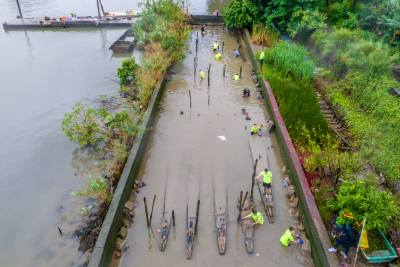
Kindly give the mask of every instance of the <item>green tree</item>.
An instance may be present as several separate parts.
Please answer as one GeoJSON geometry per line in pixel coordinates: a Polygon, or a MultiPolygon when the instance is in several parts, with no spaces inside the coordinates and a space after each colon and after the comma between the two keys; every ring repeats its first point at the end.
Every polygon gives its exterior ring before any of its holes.
{"type": "Polygon", "coordinates": [[[132,84],[137,81],[137,73],[140,67],[137,63],[136,65],[135,57],[131,57],[133,58],[123,60],[121,68],[117,68],[117,76],[119,79],[121,83],[125,83],[129,81],[131,81],[131,85],[132,84]]]}
{"type": "Polygon", "coordinates": [[[256,5],[252,1],[248,0],[233,0],[226,6],[226,10],[220,12],[225,15],[223,19],[224,19],[226,25],[230,27],[239,26],[243,27],[244,26],[251,26],[254,22],[258,22],[259,15],[259,11],[256,5]]]}
{"type": "Polygon", "coordinates": [[[319,29],[323,29],[327,26],[324,21],[328,18],[325,14],[316,10],[313,12],[306,10],[300,10],[294,11],[288,24],[288,31],[290,32],[290,36],[294,37],[298,34],[305,34],[309,33],[314,30],[319,29]]]}
{"type": "MultiPolygon", "coordinates": [[[[400,215],[396,201],[397,201],[397,197],[385,191],[378,191],[376,187],[378,185],[376,177],[370,175],[364,179],[364,181],[354,178],[343,182],[335,199],[329,199],[327,205],[334,210],[339,211],[339,214],[347,213],[351,216],[355,217],[358,222],[361,222],[366,217],[366,227],[370,230],[386,230],[388,226],[388,222],[394,217],[400,215]]],[[[338,224],[354,223],[353,219],[348,218],[344,216],[340,216],[338,220],[338,224]]]]}

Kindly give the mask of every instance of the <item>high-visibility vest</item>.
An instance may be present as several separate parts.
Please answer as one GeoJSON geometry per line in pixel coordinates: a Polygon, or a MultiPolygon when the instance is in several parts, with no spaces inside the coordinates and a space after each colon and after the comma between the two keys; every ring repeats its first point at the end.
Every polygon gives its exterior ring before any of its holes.
{"type": "Polygon", "coordinates": [[[205,75],[203,71],[200,71],[201,78],[203,78],[204,80],[205,76],[205,75]]]}
{"type": "Polygon", "coordinates": [[[289,241],[293,241],[294,239],[292,235],[292,234],[289,229],[288,229],[280,239],[280,241],[284,246],[288,246],[289,245],[289,241]]]}
{"type": "Polygon", "coordinates": [[[260,57],[260,59],[264,59],[265,55],[264,52],[261,52],[260,57]]]}
{"type": "Polygon", "coordinates": [[[234,75],[234,80],[239,80],[239,75],[234,75]]]}
{"type": "Polygon", "coordinates": [[[216,43],[213,44],[213,49],[216,49],[220,46],[216,43]]]}
{"type": "Polygon", "coordinates": [[[256,221],[260,222],[258,223],[262,225],[264,221],[262,214],[259,212],[257,212],[255,216],[252,211],[250,214],[254,221],[254,222],[258,222],[256,221]]]}
{"type": "Polygon", "coordinates": [[[222,53],[221,55],[220,53],[215,56],[216,59],[220,59],[222,57],[222,53]]]}

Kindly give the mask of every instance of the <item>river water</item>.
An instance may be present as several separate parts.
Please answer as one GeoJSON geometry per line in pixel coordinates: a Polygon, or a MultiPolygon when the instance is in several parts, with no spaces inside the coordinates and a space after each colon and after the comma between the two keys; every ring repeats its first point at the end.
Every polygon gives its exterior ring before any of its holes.
{"type": "MultiPolygon", "coordinates": [[[[77,240],[66,235],[61,238],[57,227],[71,233],[80,221],[79,210],[82,201],[71,199],[70,193],[84,184],[88,170],[98,156],[95,150],[87,149],[80,149],[78,145],[69,141],[62,131],[60,125],[64,114],[70,111],[76,102],[94,98],[101,94],[114,95],[117,85],[106,77],[115,78],[117,68],[121,65],[122,57],[115,57],[108,48],[126,30],[121,28],[106,29],[76,29],[13,31],[0,30],[0,75],[1,80],[0,97],[0,151],[0,266],[79,266],[84,260],[82,253],[77,251],[79,245],[77,240]],[[61,215],[66,215],[67,220],[61,220],[61,215]]],[[[80,15],[97,15],[96,1],[26,0],[20,0],[23,17],[46,16],[68,16],[71,12],[80,15]]],[[[194,1],[190,4],[189,11],[194,14],[210,14],[217,9],[221,10],[228,1],[194,1]]],[[[0,0],[0,22],[6,22],[16,17],[18,10],[15,0],[0,0]]],[[[105,11],[123,11],[137,7],[138,0],[128,2],[120,0],[102,0],[105,11]]],[[[140,52],[134,51],[133,56],[140,57],[140,52]]]]}
{"type": "Polygon", "coordinates": [[[280,244],[279,239],[294,222],[288,212],[289,205],[282,182],[285,177],[281,172],[283,164],[275,134],[264,132],[263,136],[250,136],[250,128],[255,123],[265,123],[268,115],[265,105],[261,105],[257,98],[256,88],[252,82],[250,61],[243,48],[239,50],[244,58],[233,58],[233,49],[238,49],[242,42],[237,39],[235,34],[221,27],[209,26],[206,35],[199,34],[199,49],[197,53],[197,71],[194,75],[195,39],[198,32],[194,32],[190,41],[192,54],[174,66],[175,74],[172,81],[167,82],[161,104],[164,111],[157,115],[138,177],[147,184],[137,196],[139,204],[135,211],[135,221],[128,234],[127,241],[128,250],[120,260],[114,260],[112,266],[307,266],[313,266],[311,256],[303,251],[296,243],[286,248],[280,244]],[[238,215],[237,202],[241,191],[250,191],[253,166],[249,144],[256,141],[258,150],[263,151],[262,160],[268,158],[270,169],[274,177],[275,223],[269,224],[257,186],[254,189],[254,200],[256,207],[264,216],[264,224],[256,227],[254,254],[248,254],[245,247],[242,230],[236,219],[238,215]],[[201,200],[198,227],[193,255],[190,260],[186,260],[186,224],[187,216],[195,216],[197,199],[201,200]],[[223,213],[226,209],[228,213],[226,255],[219,256],[214,213],[223,213]],[[171,228],[165,252],[160,251],[161,234],[157,230],[161,228],[164,212],[169,215],[174,209],[177,225],[171,228]],[[147,229],[143,197],[147,198],[150,206],[154,195],[157,195],[151,229],[147,229]],[[216,60],[212,48],[214,41],[224,45],[224,54],[222,59],[216,60]],[[253,94],[250,98],[242,98],[243,88],[249,88],[253,94]],[[231,79],[239,70],[243,67],[241,80],[236,81],[231,79]],[[247,109],[252,121],[246,121],[241,108],[247,109]],[[211,63],[210,87],[207,83],[207,68],[211,63]],[[200,80],[199,68],[206,73],[206,80],[200,80]],[[223,77],[223,60],[226,60],[226,76],[223,77]],[[189,90],[191,91],[192,107],[190,107],[189,90]],[[222,141],[221,136],[227,139],[222,141]]]}

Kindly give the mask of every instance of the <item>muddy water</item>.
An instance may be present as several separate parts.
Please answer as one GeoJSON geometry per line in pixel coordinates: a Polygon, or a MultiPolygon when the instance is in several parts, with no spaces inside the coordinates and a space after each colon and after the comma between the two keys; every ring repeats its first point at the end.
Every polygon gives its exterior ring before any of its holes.
{"type": "MultiPolygon", "coordinates": [[[[67,232],[72,232],[81,220],[79,209],[83,202],[71,200],[70,193],[84,184],[87,172],[99,156],[95,149],[80,149],[78,145],[69,141],[61,130],[60,125],[64,114],[70,111],[76,102],[91,99],[101,94],[114,95],[117,84],[104,77],[115,78],[117,70],[125,56],[140,56],[140,52],[136,51],[130,55],[114,55],[108,48],[126,29],[119,28],[97,29],[75,29],[16,31],[5,31],[0,28],[0,76],[1,80],[0,95],[0,185],[0,266],[79,266],[85,259],[78,250],[78,240],[64,234],[61,239],[57,226],[67,232]],[[67,215],[67,221],[60,221],[61,215],[67,215]]],[[[24,18],[44,15],[67,16],[71,13],[82,15],[97,15],[97,9],[95,1],[27,0],[19,0],[24,18]]],[[[193,1],[188,11],[200,14],[210,14],[216,9],[222,9],[228,1],[193,1]]],[[[0,19],[2,23],[16,17],[18,10],[15,0],[0,0],[0,19]]],[[[138,1],[103,1],[104,8],[108,11],[121,11],[137,7],[138,1]]]]}
{"type": "MultiPolygon", "coordinates": [[[[120,260],[119,266],[264,266],[313,266],[312,260],[309,254],[303,252],[297,244],[287,248],[282,246],[279,241],[280,236],[294,223],[287,212],[289,207],[282,183],[285,177],[280,171],[283,165],[275,135],[264,132],[264,150],[269,159],[270,168],[274,176],[275,224],[269,224],[257,187],[253,188],[256,207],[265,217],[265,224],[256,227],[254,253],[250,255],[246,252],[241,228],[235,221],[238,215],[237,200],[241,190],[248,191],[251,187],[252,162],[249,144],[256,136],[249,136],[249,131],[253,123],[265,123],[267,112],[264,106],[260,106],[256,96],[256,89],[252,81],[250,64],[244,49],[239,49],[246,60],[232,57],[233,49],[238,49],[239,45],[235,36],[221,27],[209,27],[206,35],[199,35],[198,68],[194,76],[195,36],[190,41],[192,54],[173,68],[178,73],[172,76],[173,81],[168,82],[161,102],[165,112],[158,113],[138,177],[146,183],[147,187],[141,189],[138,200],[139,204],[135,211],[135,221],[127,236],[129,249],[120,260]],[[186,227],[187,215],[192,216],[196,214],[196,203],[199,198],[201,202],[198,229],[192,259],[188,261],[186,257],[186,227]],[[220,256],[218,252],[215,221],[214,214],[225,210],[228,212],[227,240],[226,255],[220,256]],[[165,253],[159,250],[161,234],[156,231],[161,228],[164,212],[170,212],[175,210],[176,226],[171,229],[165,253]],[[157,194],[151,230],[147,228],[143,203],[143,197],[151,199],[157,194]],[[212,45],[215,40],[220,44],[225,43],[224,54],[221,60],[216,60],[212,51],[212,45]],[[207,68],[211,62],[210,87],[206,80],[201,80],[198,70],[202,69],[207,74],[207,68]],[[253,92],[250,98],[242,98],[242,90],[247,87],[253,92]],[[252,120],[247,122],[241,112],[242,107],[246,109],[252,120]],[[242,79],[235,81],[231,78],[240,70],[242,64],[242,79]],[[226,60],[226,78],[223,77],[223,60],[226,60]],[[189,90],[191,91],[192,106],[190,109],[189,90]],[[227,140],[222,140],[217,136],[224,136],[227,140]]],[[[118,262],[114,262],[113,266],[117,266],[118,262]]]]}

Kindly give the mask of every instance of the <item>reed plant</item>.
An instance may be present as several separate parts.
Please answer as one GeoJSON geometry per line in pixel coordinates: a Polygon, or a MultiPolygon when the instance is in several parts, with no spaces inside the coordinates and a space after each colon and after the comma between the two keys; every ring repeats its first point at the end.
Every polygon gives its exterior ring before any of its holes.
{"type": "Polygon", "coordinates": [[[253,43],[257,43],[256,44],[270,47],[274,47],[280,40],[280,36],[279,32],[275,31],[276,30],[266,28],[265,24],[261,22],[260,22],[253,24],[252,31],[252,35],[251,39],[253,43]]]}
{"type": "Polygon", "coordinates": [[[265,55],[265,63],[273,66],[280,72],[285,76],[289,75],[298,80],[302,80],[306,83],[308,83],[313,79],[315,67],[313,63],[306,58],[307,50],[303,47],[296,46],[295,44],[289,44],[284,42],[280,42],[273,48],[269,48],[264,51],[265,55]]]}

